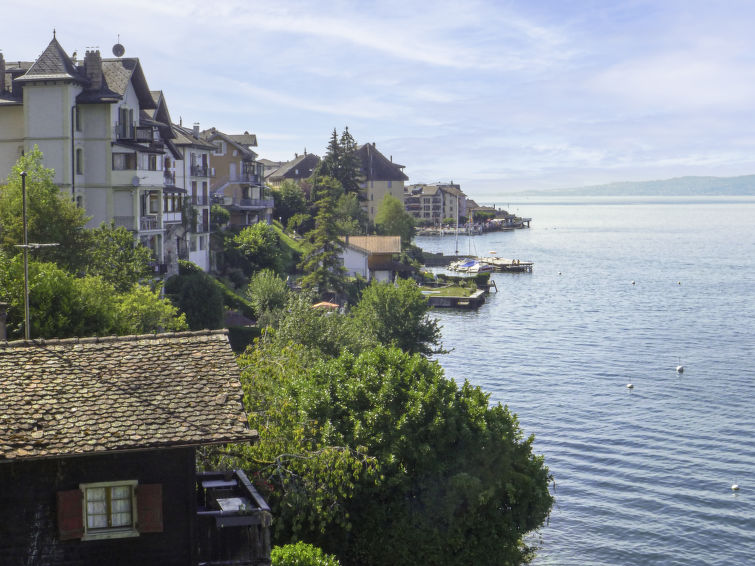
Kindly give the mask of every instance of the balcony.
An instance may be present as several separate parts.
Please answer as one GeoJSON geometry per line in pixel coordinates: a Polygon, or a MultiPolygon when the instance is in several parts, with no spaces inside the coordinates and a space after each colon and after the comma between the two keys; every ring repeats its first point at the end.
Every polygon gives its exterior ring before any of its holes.
{"type": "Polygon", "coordinates": [[[140,231],[154,231],[160,229],[159,220],[156,215],[145,215],[140,218],[140,231]]]}
{"type": "Polygon", "coordinates": [[[123,227],[129,230],[135,230],[135,216],[113,216],[113,222],[116,227],[123,227]]]}
{"type": "Polygon", "coordinates": [[[272,208],[274,205],[274,199],[241,199],[233,198],[232,204],[240,208],[253,209],[259,209],[272,208]]]}
{"type": "Polygon", "coordinates": [[[192,196],[192,204],[196,205],[197,206],[208,206],[211,204],[211,200],[208,196],[200,195],[194,195],[196,196],[192,196]]]}
{"type": "Polygon", "coordinates": [[[208,166],[200,165],[191,165],[190,170],[191,176],[198,177],[215,177],[215,169],[208,166]]]}
{"type": "Polygon", "coordinates": [[[182,223],[182,213],[179,211],[174,211],[172,212],[163,212],[163,224],[174,223],[182,223]]]}
{"type": "Polygon", "coordinates": [[[198,521],[196,535],[200,565],[206,566],[225,565],[269,565],[271,548],[270,529],[272,518],[269,506],[240,469],[233,472],[201,472],[197,474],[197,515],[198,521]]]}
{"type": "Polygon", "coordinates": [[[152,143],[154,140],[153,128],[150,126],[137,126],[132,123],[123,123],[119,122],[115,124],[114,130],[115,138],[118,140],[124,140],[135,141],[141,143],[152,143]]]}

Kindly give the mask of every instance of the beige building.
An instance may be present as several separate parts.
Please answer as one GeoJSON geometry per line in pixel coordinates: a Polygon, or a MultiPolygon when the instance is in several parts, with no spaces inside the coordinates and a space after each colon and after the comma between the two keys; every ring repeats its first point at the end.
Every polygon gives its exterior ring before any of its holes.
{"type": "Polygon", "coordinates": [[[257,155],[251,148],[257,146],[256,136],[247,132],[243,134],[226,134],[214,128],[202,132],[199,136],[216,147],[209,158],[216,175],[211,187],[211,200],[224,206],[231,213],[230,224],[237,226],[246,226],[261,222],[271,221],[274,203],[268,189],[264,186],[263,165],[257,161],[257,155]]]}
{"type": "Polygon", "coordinates": [[[405,210],[414,216],[419,222],[437,224],[442,223],[444,219],[462,217],[467,215],[466,196],[461,190],[459,185],[452,183],[418,184],[407,186],[404,195],[405,210]]]}
{"type": "Polygon", "coordinates": [[[362,180],[361,187],[365,198],[364,205],[370,222],[374,222],[377,213],[385,195],[390,194],[402,203],[404,198],[404,182],[409,178],[403,171],[405,166],[394,163],[391,157],[387,158],[376,149],[375,143],[361,145],[357,150],[357,154],[360,160],[362,180]]]}

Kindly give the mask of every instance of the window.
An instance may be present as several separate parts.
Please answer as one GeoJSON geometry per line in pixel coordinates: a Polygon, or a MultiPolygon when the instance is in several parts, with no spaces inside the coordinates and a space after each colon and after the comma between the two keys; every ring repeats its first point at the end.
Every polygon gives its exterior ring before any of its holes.
{"type": "Polygon", "coordinates": [[[111,536],[116,532],[120,533],[124,536],[136,536],[135,519],[134,488],[138,482],[130,481],[119,484],[104,483],[82,484],[81,489],[84,494],[84,512],[86,517],[84,539],[97,537],[104,534],[111,536]]]}
{"type": "Polygon", "coordinates": [[[75,166],[77,175],[82,175],[84,172],[83,153],[83,149],[77,147],[76,152],[76,161],[75,166]]]}
{"type": "Polygon", "coordinates": [[[225,151],[225,145],[223,141],[219,140],[214,142],[214,144],[216,148],[214,152],[215,155],[224,155],[225,151]]]}
{"type": "Polygon", "coordinates": [[[79,489],[57,492],[57,511],[58,533],[60,541],[73,539],[92,540],[138,536],[143,533],[163,532],[162,499],[162,484],[140,484],[135,480],[79,484],[79,489]]]}
{"type": "Polygon", "coordinates": [[[75,124],[75,130],[79,132],[82,131],[81,120],[81,108],[77,105],[75,108],[74,114],[75,124]]]}
{"type": "Polygon", "coordinates": [[[150,154],[148,157],[148,170],[153,171],[158,171],[158,156],[154,154],[150,154]]]}
{"type": "Polygon", "coordinates": [[[113,153],[113,170],[136,170],[136,162],[137,162],[135,153],[113,153]]]}

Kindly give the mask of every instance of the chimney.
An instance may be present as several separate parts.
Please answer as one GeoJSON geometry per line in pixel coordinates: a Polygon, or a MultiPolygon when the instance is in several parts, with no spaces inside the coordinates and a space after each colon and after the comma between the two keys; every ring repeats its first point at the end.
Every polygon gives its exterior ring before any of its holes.
{"type": "Polygon", "coordinates": [[[0,52],[0,95],[5,91],[5,61],[2,52],[0,52]]]}
{"type": "MultiPolygon", "coordinates": [[[[0,302],[0,341],[3,341],[7,339],[7,328],[6,324],[8,303],[0,302]]],[[[2,57],[0,54],[0,58],[2,57]]]]}
{"type": "Polygon", "coordinates": [[[199,138],[199,126],[200,126],[198,122],[195,122],[193,125],[193,137],[197,139],[199,138]]]}
{"type": "Polygon", "coordinates": [[[103,84],[102,63],[99,50],[95,50],[91,51],[87,50],[84,59],[84,70],[85,74],[90,81],[90,90],[100,90],[103,84]]]}

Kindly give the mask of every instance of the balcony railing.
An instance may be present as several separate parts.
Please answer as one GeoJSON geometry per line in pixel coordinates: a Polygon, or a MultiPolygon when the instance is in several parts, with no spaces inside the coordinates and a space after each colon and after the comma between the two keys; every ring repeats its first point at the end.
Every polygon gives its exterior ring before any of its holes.
{"type": "Polygon", "coordinates": [[[137,126],[132,123],[123,123],[119,122],[115,124],[115,137],[119,140],[130,140],[142,143],[152,143],[154,140],[153,130],[151,126],[137,126]]]}
{"type": "Polygon", "coordinates": [[[116,227],[123,227],[129,230],[135,230],[135,216],[113,216],[113,222],[116,227]]]}
{"type": "Polygon", "coordinates": [[[238,206],[242,208],[250,208],[257,209],[270,208],[274,206],[274,199],[239,199],[233,198],[233,204],[238,206]]]}
{"type": "Polygon", "coordinates": [[[171,212],[163,212],[163,223],[182,223],[182,213],[179,211],[175,211],[171,212]]]}
{"type": "Polygon", "coordinates": [[[190,172],[191,176],[200,177],[215,177],[215,169],[208,166],[200,165],[192,165],[190,168],[190,172]]]}
{"type": "Polygon", "coordinates": [[[159,224],[158,217],[153,215],[149,215],[140,217],[140,230],[144,231],[155,230],[159,230],[159,224]]]}

